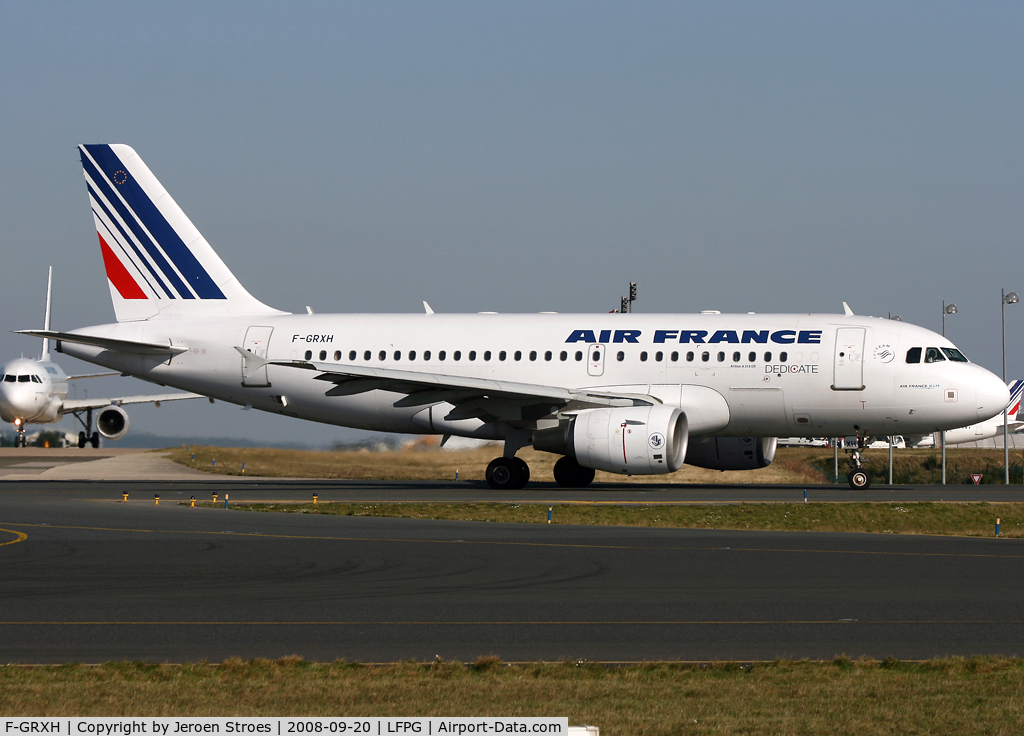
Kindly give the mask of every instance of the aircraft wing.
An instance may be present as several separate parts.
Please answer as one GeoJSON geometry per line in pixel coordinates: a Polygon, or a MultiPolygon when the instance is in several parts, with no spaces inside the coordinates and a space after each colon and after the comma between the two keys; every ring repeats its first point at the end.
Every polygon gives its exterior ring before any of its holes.
{"type": "Polygon", "coordinates": [[[201,394],[178,392],[163,394],[120,397],[74,400],[65,400],[62,405],[61,414],[68,414],[86,410],[102,408],[112,405],[121,405],[147,403],[158,403],[169,401],[200,398],[205,398],[201,394]]]}
{"type": "Polygon", "coordinates": [[[104,372],[102,373],[86,374],[67,376],[65,380],[70,381],[82,379],[102,377],[119,376],[123,374],[119,372],[104,372]]]}
{"type": "Polygon", "coordinates": [[[454,404],[456,408],[445,417],[449,420],[482,417],[495,419],[518,420],[548,415],[558,408],[580,409],[591,407],[643,406],[661,403],[658,399],[649,395],[606,392],[457,376],[443,374],[372,367],[295,361],[266,361],[241,348],[235,348],[246,360],[246,374],[251,373],[267,364],[318,372],[315,379],[336,385],[325,392],[325,396],[347,396],[374,390],[380,390],[405,394],[394,403],[395,408],[423,406],[444,402],[454,404]]]}

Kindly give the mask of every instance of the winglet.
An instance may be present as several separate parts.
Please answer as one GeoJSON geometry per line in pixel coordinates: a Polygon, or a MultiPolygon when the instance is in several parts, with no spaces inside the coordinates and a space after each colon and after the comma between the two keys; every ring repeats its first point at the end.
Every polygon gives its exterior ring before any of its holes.
{"type": "Polygon", "coordinates": [[[854,316],[854,312],[853,311],[848,304],[844,301],[843,304],[844,311],[846,316],[854,316]]]}
{"type": "Polygon", "coordinates": [[[434,311],[427,302],[425,299],[422,303],[426,314],[430,315],[434,314],[434,311]]]}

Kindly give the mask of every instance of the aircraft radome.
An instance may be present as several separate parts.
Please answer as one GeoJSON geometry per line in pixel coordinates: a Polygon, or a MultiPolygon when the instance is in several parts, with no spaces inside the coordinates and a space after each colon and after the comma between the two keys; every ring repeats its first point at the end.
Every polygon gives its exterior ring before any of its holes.
{"type": "MultiPolygon", "coordinates": [[[[909,323],[845,314],[430,314],[291,314],[266,306],[247,292],[131,147],[124,145],[80,145],[81,159],[117,322],[62,332],[28,329],[24,333],[55,339],[58,351],[138,378],[265,411],[330,424],[387,432],[444,434],[504,441],[504,454],[489,464],[486,477],[493,488],[521,488],[529,480],[529,468],[515,453],[525,446],[564,455],[555,465],[555,481],[570,488],[588,485],[596,470],[635,475],[661,475],[677,471],[684,463],[723,470],[760,468],[772,462],[777,437],[920,434],[969,425],[995,416],[1007,405],[1008,387],[996,376],[968,360],[947,338],[909,323]]],[[[872,480],[853,451],[849,479],[854,488],[866,488],[872,480]]]]}

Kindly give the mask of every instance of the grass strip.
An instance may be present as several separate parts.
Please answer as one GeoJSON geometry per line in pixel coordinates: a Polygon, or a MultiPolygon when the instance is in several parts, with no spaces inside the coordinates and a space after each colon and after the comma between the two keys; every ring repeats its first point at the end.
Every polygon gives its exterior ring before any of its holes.
{"type": "MultiPolygon", "coordinates": [[[[363,450],[316,451],[198,446],[188,446],[160,450],[169,458],[183,465],[218,475],[361,480],[455,481],[456,471],[460,480],[483,481],[488,462],[502,453],[499,446],[454,451],[409,449],[374,452],[363,450]]],[[[675,473],[663,476],[625,476],[598,472],[594,483],[693,484],[789,484],[812,485],[845,483],[848,469],[844,454],[840,452],[837,478],[833,451],[825,448],[789,447],[778,449],[773,463],[764,469],[723,472],[687,466],[675,473]]],[[[981,474],[983,484],[1003,482],[1003,450],[970,448],[947,450],[947,479],[949,484],[973,484],[971,474],[981,474]]],[[[940,451],[925,450],[899,450],[894,453],[893,480],[895,484],[934,484],[942,482],[940,451]]],[[[526,448],[517,454],[530,464],[532,482],[553,482],[553,467],[559,456],[526,448]]],[[[877,485],[888,481],[888,450],[866,450],[863,458],[877,485]]],[[[1011,453],[1011,483],[1021,484],[1021,450],[1013,449],[1011,453]]]]}
{"type": "Polygon", "coordinates": [[[598,725],[603,736],[654,736],[682,734],[936,734],[965,733],[1016,734],[1024,720],[1024,659],[995,657],[949,658],[917,662],[838,658],[831,662],[791,661],[704,664],[653,663],[612,667],[576,662],[507,665],[491,655],[471,664],[438,661],[428,665],[408,662],[373,667],[343,662],[316,664],[293,657],[275,661],[230,659],[215,668],[203,663],[174,666],[119,661],[98,666],[0,667],[0,713],[7,716],[462,716],[568,716],[570,724],[598,725]]]}
{"type": "Polygon", "coordinates": [[[994,537],[996,518],[1000,519],[1000,537],[1024,538],[1024,503],[828,503],[693,505],[518,504],[492,503],[455,504],[449,503],[336,503],[320,501],[316,504],[296,503],[238,503],[231,508],[250,511],[514,523],[546,523],[550,508],[553,524],[628,526],[767,531],[864,532],[870,533],[994,537]]]}

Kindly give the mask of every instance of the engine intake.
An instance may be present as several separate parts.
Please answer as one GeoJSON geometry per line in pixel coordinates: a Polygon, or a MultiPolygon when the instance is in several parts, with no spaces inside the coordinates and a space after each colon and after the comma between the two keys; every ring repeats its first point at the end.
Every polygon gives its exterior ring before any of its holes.
{"type": "Polygon", "coordinates": [[[123,437],[127,432],[129,425],[129,419],[127,413],[118,406],[112,405],[103,409],[98,415],[96,423],[98,432],[104,437],[111,440],[117,440],[123,437]]]}
{"type": "Polygon", "coordinates": [[[688,426],[686,416],[680,409],[663,405],[582,410],[558,427],[534,432],[534,449],[572,456],[581,466],[613,473],[635,475],[665,474],[677,471],[682,467],[687,450],[688,426]]]}

